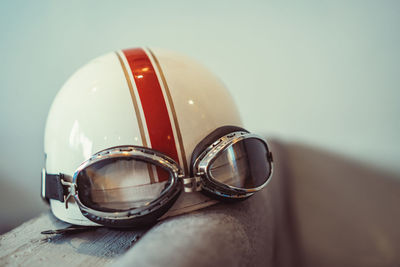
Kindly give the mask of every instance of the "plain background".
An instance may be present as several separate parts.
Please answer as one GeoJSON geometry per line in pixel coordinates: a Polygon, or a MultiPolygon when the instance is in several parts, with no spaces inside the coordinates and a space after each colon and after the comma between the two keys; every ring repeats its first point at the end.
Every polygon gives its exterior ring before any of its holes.
{"type": "Polygon", "coordinates": [[[0,206],[2,231],[46,209],[39,197],[41,169],[43,165],[43,133],[48,110],[56,94],[62,85],[75,70],[95,57],[117,49],[140,46],[161,47],[182,52],[200,61],[218,75],[230,90],[239,108],[247,130],[288,141],[310,144],[396,172],[400,172],[400,100],[400,1],[305,1],[297,2],[269,1],[72,1],[65,2],[45,1],[1,1],[0,6],[0,123],[1,127],[0,180],[0,206]]]}

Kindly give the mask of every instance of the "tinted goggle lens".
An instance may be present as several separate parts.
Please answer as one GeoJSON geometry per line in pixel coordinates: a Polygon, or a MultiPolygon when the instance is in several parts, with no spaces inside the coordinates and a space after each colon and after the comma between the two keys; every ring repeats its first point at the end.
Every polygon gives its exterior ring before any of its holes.
{"type": "Polygon", "coordinates": [[[230,186],[242,189],[254,189],[263,185],[269,178],[271,171],[271,166],[269,156],[269,151],[264,141],[256,138],[247,138],[239,141],[230,146],[220,153],[216,157],[212,162],[209,168],[209,173],[212,179],[213,179],[220,183],[230,186]]]}
{"type": "MultiPolygon", "coordinates": [[[[130,158],[110,158],[92,164],[81,171],[78,175],[76,180],[80,201],[87,207],[101,211],[125,211],[140,208],[159,198],[164,191],[168,188],[169,180],[155,183],[150,183],[149,171],[153,168],[155,170],[155,166],[149,163],[130,158]]],[[[171,173],[161,168],[157,167],[157,173],[165,177],[169,177],[171,173]]]]}

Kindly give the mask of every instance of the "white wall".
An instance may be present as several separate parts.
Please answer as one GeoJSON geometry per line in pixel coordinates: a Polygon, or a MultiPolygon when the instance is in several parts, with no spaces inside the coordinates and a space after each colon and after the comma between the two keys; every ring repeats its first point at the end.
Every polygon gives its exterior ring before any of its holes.
{"type": "Polygon", "coordinates": [[[304,1],[293,3],[254,1],[204,1],[193,3],[186,1],[78,1],[25,1],[1,1],[0,6],[0,135],[0,188],[0,198],[3,224],[13,219],[22,220],[44,208],[39,199],[40,170],[43,164],[43,129],[50,104],[61,85],[77,68],[96,56],[117,49],[144,45],[163,47],[183,52],[199,60],[219,75],[230,89],[239,107],[248,129],[288,140],[310,143],[395,170],[400,171],[400,152],[398,140],[400,136],[400,42],[400,1],[304,1]],[[21,192],[15,193],[17,187],[21,192]]]}

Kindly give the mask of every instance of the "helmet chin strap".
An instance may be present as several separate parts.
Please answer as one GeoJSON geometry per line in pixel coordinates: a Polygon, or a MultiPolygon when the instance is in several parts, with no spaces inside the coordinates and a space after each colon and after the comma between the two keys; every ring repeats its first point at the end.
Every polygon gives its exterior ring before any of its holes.
{"type": "Polygon", "coordinates": [[[84,226],[74,225],[70,225],[65,228],[53,230],[46,230],[41,232],[41,234],[48,235],[56,235],[60,234],[64,235],[73,234],[85,231],[94,230],[104,226],[84,226]]]}
{"type": "MultiPolygon", "coordinates": [[[[43,240],[51,241],[54,237],[56,240],[59,236],[64,237],[76,234],[83,232],[91,231],[95,231],[100,228],[102,228],[105,226],[87,226],[71,225],[61,229],[51,230],[42,231],[41,234],[46,235],[46,238],[43,240]]],[[[138,242],[141,238],[151,227],[152,226],[150,226],[143,228],[135,229],[135,233],[132,240],[130,240],[132,246],[138,242]]]]}

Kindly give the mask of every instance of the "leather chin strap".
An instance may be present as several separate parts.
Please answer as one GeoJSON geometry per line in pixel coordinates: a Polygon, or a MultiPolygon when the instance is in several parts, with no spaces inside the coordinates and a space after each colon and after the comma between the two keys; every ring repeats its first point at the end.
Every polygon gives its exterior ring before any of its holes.
{"type": "Polygon", "coordinates": [[[43,173],[42,176],[42,198],[47,201],[50,199],[60,200],[58,201],[64,202],[64,196],[68,195],[68,188],[62,184],[62,180],[64,180],[64,175],[60,173],[61,174],[51,174],[43,173]]]}

